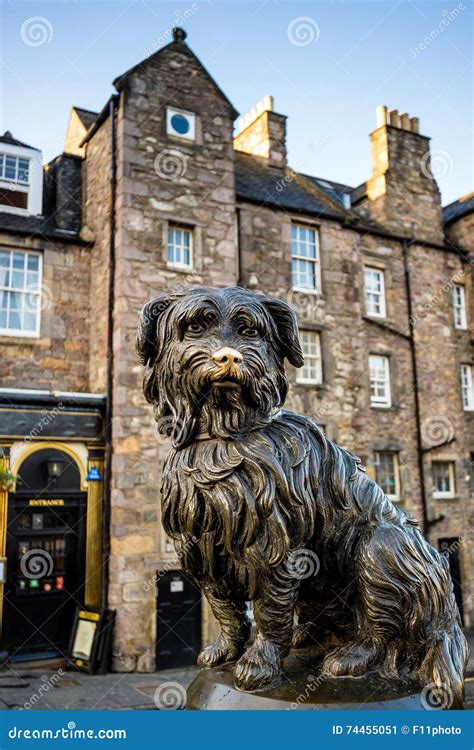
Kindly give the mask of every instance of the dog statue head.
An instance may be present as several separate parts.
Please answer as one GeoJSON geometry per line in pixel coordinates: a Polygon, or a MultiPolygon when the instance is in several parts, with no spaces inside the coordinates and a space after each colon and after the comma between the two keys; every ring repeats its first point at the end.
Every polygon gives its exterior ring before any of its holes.
{"type": "Polygon", "coordinates": [[[285,357],[295,367],[303,366],[303,358],[298,332],[296,315],[285,302],[236,287],[218,289],[196,287],[158,296],[143,307],[137,341],[137,349],[140,360],[147,368],[144,384],[145,397],[154,407],[159,431],[170,437],[175,448],[180,448],[201,437],[227,437],[238,434],[242,429],[260,425],[270,420],[273,412],[285,402],[288,386],[284,366],[285,357]]]}

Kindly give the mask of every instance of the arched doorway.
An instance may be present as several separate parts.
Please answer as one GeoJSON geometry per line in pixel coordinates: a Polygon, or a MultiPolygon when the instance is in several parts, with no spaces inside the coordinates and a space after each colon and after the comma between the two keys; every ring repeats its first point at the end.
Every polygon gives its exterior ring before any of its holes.
{"type": "Polygon", "coordinates": [[[78,465],[70,453],[53,447],[45,447],[28,454],[17,469],[21,481],[17,483],[16,492],[9,494],[7,538],[7,580],[4,593],[3,644],[12,661],[34,658],[48,658],[66,653],[76,606],[83,603],[84,595],[87,494],[83,489],[83,479],[78,465]]]}

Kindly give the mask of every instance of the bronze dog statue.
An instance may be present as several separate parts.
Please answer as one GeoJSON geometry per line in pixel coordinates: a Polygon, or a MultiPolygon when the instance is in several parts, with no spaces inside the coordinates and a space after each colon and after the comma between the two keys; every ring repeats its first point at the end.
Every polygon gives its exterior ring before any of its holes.
{"type": "Polygon", "coordinates": [[[329,675],[360,675],[368,671],[417,680],[452,692],[452,707],[462,707],[463,681],[467,652],[446,559],[424,540],[413,517],[393,504],[367,475],[358,458],[328,440],[311,419],[282,409],[287,393],[284,359],[299,368],[303,363],[295,313],[284,302],[238,288],[194,288],[157,297],[143,308],[137,344],[140,360],[147,367],[144,385],[145,398],[154,405],[158,428],[171,426],[172,448],[164,469],[162,489],[162,520],[167,534],[173,539],[183,567],[201,587],[222,629],[219,638],[199,654],[198,664],[205,668],[235,660],[235,686],[250,692],[276,683],[291,645],[317,644],[324,656],[323,671],[329,675]],[[257,637],[246,650],[250,627],[246,614],[246,600],[253,600],[257,637]],[[318,574],[308,578],[300,574],[299,554],[318,563],[318,574]],[[298,614],[298,626],[294,628],[294,612],[298,614]]]}

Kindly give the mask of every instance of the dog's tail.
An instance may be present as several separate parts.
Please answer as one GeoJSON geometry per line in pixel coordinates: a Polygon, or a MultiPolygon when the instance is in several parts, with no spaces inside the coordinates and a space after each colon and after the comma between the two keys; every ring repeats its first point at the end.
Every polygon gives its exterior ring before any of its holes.
{"type": "MultiPolygon", "coordinates": [[[[424,685],[422,693],[422,700],[427,709],[462,709],[464,698],[464,673],[469,655],[469,651],[465,637],[458,622],[453,622],[451,629],[440,634],[438,639],[427,644],[422,662],[418,671],[418,675],[424,685]]],[[[452,605],[457,606],[452,595],[452,605]]]]}

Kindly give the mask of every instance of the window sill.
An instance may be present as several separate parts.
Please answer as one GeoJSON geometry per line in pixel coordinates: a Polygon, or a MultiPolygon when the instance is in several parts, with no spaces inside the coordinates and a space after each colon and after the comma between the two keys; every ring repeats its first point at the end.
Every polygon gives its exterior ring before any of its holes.
{"type": "Polygon", "coordinates": [[[394,410],[394,408],[392,404],[376,404],[370,403],[370,408],[373,409],[380,411],[389,411],[394,410]]]}
{"type": "Polygon", "coordinates": [[[432,497],[434,501],[435,500],[458,500],[460,499],[459,495],[453,494],[446,494],[440,493],[442,494],[433,493],[432,497]]]}
{"type": "Polygon", "coordinates": [[[296,380],[294,385],[305,387],[311,387],[320,389],[324,389],[326,386],[326,384],[322,382],[313,381],[307,380],[296,380]]]}
{"type": "Polygon", "coordinates": [[[192,272],[193,271],[193,267],[184,265],[167,263],[166,265],[167,269],[174,271],[176,271],[187,274],[192,272]]]}
{"type": "Polygon", "coordinates": [[[321,297],[321,291],[315,288],[305,288],[293,286],[291,289],[292,292],[304,294],[308,294],[321,297]]]}
{"type": "Polygon", "coordinates": [[[41,334],[38,332],[11,331],[0,330],[0,338],[10,339],[19,341],[39,339],[41,334]]]}

